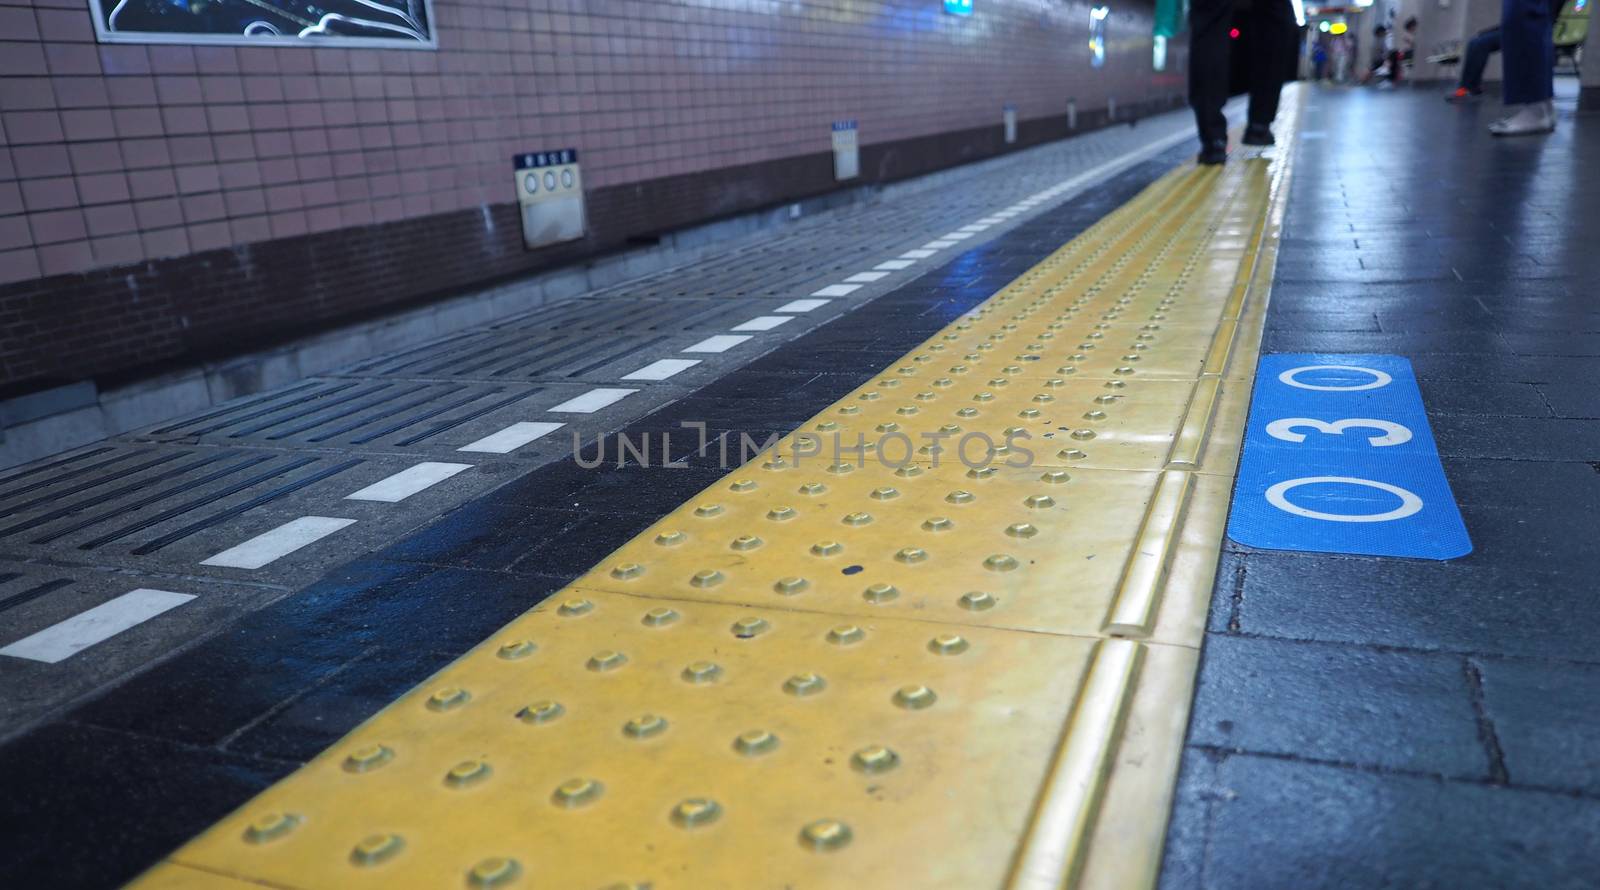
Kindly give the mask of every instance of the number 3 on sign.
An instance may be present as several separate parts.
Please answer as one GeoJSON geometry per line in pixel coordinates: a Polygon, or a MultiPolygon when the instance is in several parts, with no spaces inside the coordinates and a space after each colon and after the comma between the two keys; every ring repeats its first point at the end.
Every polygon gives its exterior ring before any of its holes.
{"type": "Polygon", "coordinates": [[[1273,421],[1267,425],[1266,432],[1273,438],[1293,443],[1303,443],[1307,437],[1305,433],[1295,431],[1299,427],[1308,427],[1324,434],[1337,435],[1350,428],[1379,430],[1383,434],[1368,437],[1368,443],[1374,447],[1396,446],[1412,440],[1412,431],[1403,425],[1389,421],[1367,418],[1353,418],[1341,419],[1330,423],[1310,418],[1286,418],[1273,421]]]}

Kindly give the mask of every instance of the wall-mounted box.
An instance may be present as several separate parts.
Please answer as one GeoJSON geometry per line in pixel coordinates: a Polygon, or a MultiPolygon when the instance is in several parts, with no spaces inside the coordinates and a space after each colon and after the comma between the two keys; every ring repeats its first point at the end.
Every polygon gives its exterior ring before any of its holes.
{"type": "Polygon", "coordinates": [[[832,125],[832,142],[834,157],[834,174],[836,180],[846,180],[856,178],[859,174],[859,155],[858,122],[854,120],[835,121],[832,125]]]}
{"type": "Polygon", "coordinates": [[[530,249],[582,238],[586,231],[582,178],[575,148],[567,150],[521,154],[514,157],[515,178],[525,245],[530,249]]]}

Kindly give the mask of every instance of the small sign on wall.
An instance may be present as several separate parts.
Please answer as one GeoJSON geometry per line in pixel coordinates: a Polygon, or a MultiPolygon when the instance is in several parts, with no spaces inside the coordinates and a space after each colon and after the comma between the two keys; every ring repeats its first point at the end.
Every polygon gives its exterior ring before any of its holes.
{"type": "Polygon", "coordinates": [[[835,121],[832,125],[832,144],[834,156],[834,174],[836,180],[846,180],[856,178],[859,174],[859,158],[858,121],[852,120],[835,121]]]}
{"type": "Polygon", "coordinates": [[[525,246],[530,249],[582,238],[586,230],[581,173],[575,148],[556,151],[525,153],[514,157],[515,183],[521,214],[525,246]]]}
{"type": "Polygon", "coordinates": [[[1004,137],[1005,144],[1014,144],[1017,140],[1017,111],[1014,105],[1006,104],[1003,111],[1004,137]]]}

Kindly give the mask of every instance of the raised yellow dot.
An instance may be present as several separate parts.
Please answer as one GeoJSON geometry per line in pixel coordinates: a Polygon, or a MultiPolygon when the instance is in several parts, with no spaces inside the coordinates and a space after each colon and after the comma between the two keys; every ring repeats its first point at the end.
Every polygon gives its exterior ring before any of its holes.
{"type": "Polygon", "coordinates": [[[629,737],[638,739],[649,738],[660,734],[667,729],[668,723],[666,719],[654,714],[644,714],[629,720],[624,724],[623,733],[629,737]]]}
{"type": "Polygon", "coordinates": [[[354,846],[350,856],[352,863],[361,866],[369,866],[379,864],[399,853],[404,848],[404,840],[398,835],[387,832],[368,836],[354,846]]]}
{"type": "Polygon", "coordinates": [[[871,745],[854,752],[851,759],[852,766],[859,771],[871,774],[881,773],[892,769],[899,764],[899,757],[897,753],[888,747],[880,745],[871,745]]]}
{"type": "Polygon", "coordinates": [[[617,650],[602,650],[594,655],[587,661],[586,665],[589,670],[597,672],[607,672],[619,668],[627,662],[627,656],[617,650]]]}
{"type": "Polygon", "coordinates": [[[774,585],[774,589],[777,593],[787,596],[798,594],[808,587],[809,583],[805,578],[794,576],[790,576],[779,579],[774,585]]]}
{"type": "Polygon", "coordinates": [[[722,667],[710,661],[696,661],[685,667],[681,675],[684,680],[692,684],[704,684],[714,682],[722,674],[722,667]]]}
{"type": "Polygon", "coordinates": [[[697,506],[694,511],[695,516],[705,518],[713,517],[723,513],[724,509],[720,504],[710,503],[697,506]]]}
{"type": "Polygon", "coordinates": [[[809,672],[794,675],[786,680],[783,687],[784,691],[797,697],[804,697],[820,693],[826,687],[826,682],[820,675],[809,672]]]}
{"type": "Polygon", "coordinates": [[[695,828],[710,824],[720,817],[721,807],[717,802],[708,798],[691,798],[683,801],[674,807],[671,816],[673,822],[682,828],[695,828]]]}
{"type": "Polygon", "coordinates": [[[456,788],[461,788],[478,783],[487,778],[492,771],[489,765],[479,760],[468,760],[457,764],[446,773],[444,780],[446,785],[456,788]]]}
{"type": "Polygon", "coordinates": [[[921,548],[913,547],[906,547],[896,552],[895,557],[896,561],[907,564],[917,564],[926,561],[928,557],[927,552],[921,548]]]}
{"type": "Polygon", "coordinates": [[[716,586],[724,580],[723,574],[716,570],[699,570],[692,575],[689,582],[691,586],[699,588],[708,588],[716,586]]]}
{"type": "Polygon", "coordinates": [[[812,554],[825,557],[837,555],[843,551],[843,545],[836,541],[829,540],[816,543],[810,549],[812,554]]]}
{"type": "Polygon", "coordinates": [[[636,563],[624,563],[613,567],[610,573],[612,577],[622,580],[627,580],[639,577],[644,573],[644,567],[636,563]]]}
{"type": "Polygon", "coordinates": [[[558,608],[558,613],[563,616],[570,617],[582,616],[594,610],[594,605],[591,601],[581,598],[575,598],[564,601],[558,608]]]}
{"type": "Polygon", "coordinates": [[[1019,538],[1030,538],[1038,535],[1038,528],[1030,523],[1016,523],[1007,527],[1005,531],[1008,536],[1019,538]]]}
{"type": "Polygon", "coordinates": [[[997,602],[996,598],[987,592],[974,591],[965,593],[958,599],[958,603],[961,607],[970,611],[983,611],[994,607],[997,602]]]}
{"type": "Polygon", "coordinates": [[[869,496],[877,500],[889,500],[897,497],[901,494],[898,490],[892,487],[880,487],[874,489],[869,496]]]}
{"type": "Polygon", "coordinates": [[[356,749],[348,755],[343,763],[343,767],[346,771],[354,773],[362,773],[377,769],[391,761],[394,757],[393,750],[381,744],[369,744],[356,749]]]}
{"type": "Polygon", "coordinates": [[[922,522],[922,528],[927,531],[936,532],[942,532],[951,530],[955,527],[953,521],[946,517],[932,517],[922,522]]]}
{"type": "Polygon", "coordinates": [[[951,655],[963,653],[969,648],[969,644],[964,637],[956,634],[942,634],[934,637],[930,640],[928,647],[931,652],[941,655],[951,655]]]}
{"type": "Polygon", "coordinates": [[[853,836],[848,825],[836,819],[819,819],[804,826],[799,834],[802,845],[812,850],[822,852],[838,849],[848,844],[853,836]]]}
{"type": "Polygon", "coordinates": [[[244,832],[244,840],[254,844],[264,844],[277,839],[293,831],[303,819],[297,814],[274,811],[265,813],[249,822],[244,832]]]}
{"type": "Polygon", "coordinates": [[[780,506],[769,510],[766,515],[769,520],[776,521],[785,521],[790,520],[796,517],[798,513],[792,506],[780,506]]]}
{"type": "Polygon", "coordinates": [[[641,623],[650,627],[662,627],[676,622],[680,616],[674,609],[663,607],[657,607],[649,610],[641,617],[641,623]]]}
{"type": "Polygon", "coordinates": [[[452,710],[465,704],[471,699],[470,693],[458,687],[445,687],[434,692],[428,699],[426,704],[428,709],[440,712],[452,710]]]}
{"type": "Polygon", "coordinates": [[[879,604],[891,601],[898,597],[900,592],[895,586],[885,583],[876,583],[867,587],[863,592],[862,597],[870,603],[879,604]]]}
{"type": "Polygon", "coordinates": [[[852,526],[860,526],[870,524],[873,520],[873,516],[869,513],[857,511],[845,515],[841,520],[844,524],[852,526]]]}
{"type": "Polygon", "coordinates": [[[500,646],[497,651],[497,657],[506,660],[516,660],[527,657],[537,651],[538,645],[532,641],[524,639],[505,643],[500,646]]]}
{"type": "Polygon", "coordinates": [[[540,700],[524,707],[517,712],[516,716],[520,721],[532,725],[545,724],[557,719],[565,713],[565,709],[560,703],[550,700],[540,700]]]}
{"type": "Polygon", "coordinates": [[[966,504],[975,501],[975,495],[968,491],[964,490],[955,490],[946,495],[945,501],[952,504],[966,504]]]}
{"type": "Polygon", "coordinates": [[[807,482],[798,487],[798,492],[807,496],[817,496],[826,492],[827,488],[824,484],[816,482],[807,482]]]}
{"type": "Polygon", "coordinates": [[[736,551],[743,552],[754,550],[762,546],[764,542],[760,537],[752,535],[741,535],[733,540],[730,544],[730,548],[736,551]]]}
{"type": "Polygon", "coordinates": [[[747,479],[741,479],[733,482],[728,486],[731,491],[742,493],[751,491],[757,489],[757,482],[747,479]]]}
{"type": "Polygon", "coordinates": [[[591,803],[603,794],[603,786],[599,781],[586,778],[574,778],[560,784],[552,794],[552,803],[565,808],[575,808],[591,803]]]}
{"type": "Polygon", "coordinates": [[[779,743],[778,737],[769,731],[757,729],[744,732],[738,735],[734,740],[733,747],[739,753],[746,756],[755,756],[769,752],[775,749],[779,743]]]}
{"type": "Polygon", "coordinates": [[[897,706],[911,710],[918,710],[927,708],[934,704],[937,698],[933,690],[923,685],[906,685],[897,690],[892,699],[897,706]]]}
{"type": "Polygon", "coordinates": [[[749,639],[766,632],[770,627],[769,622],[763,618],[747,616],[739,619],[732,624],[731,629],[735,637],[742,639],[749,639]]]}
{"type": "Polygon", "coordinates": [[[865,638],[865,631],[857,625],[838,625],[828,631],[826,638],[830,643],[837,645],[851,645],[859,642],[865,638]]]}

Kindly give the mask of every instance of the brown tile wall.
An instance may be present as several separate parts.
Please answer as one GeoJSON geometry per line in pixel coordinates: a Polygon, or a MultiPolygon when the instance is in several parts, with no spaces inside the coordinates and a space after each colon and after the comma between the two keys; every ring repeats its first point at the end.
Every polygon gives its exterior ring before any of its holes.
{"type": "Polygon", "coordinates": [[[1114,95],[1121,109],[1167,107],[1182,90],[1183,52],[1173,46],[1167,73],[1152,72],[1148,3],[1112,3],[1106,66],[1088,64],[1088,3],[1049,0],[979,0],[972,18],[945,15],[938,0],[435,0],[438,50],[96,44],[86,0],[0,0],[0,385],[121,373],[228,351],[246,340],[280,337],[618,246],[626,239],[829,189],[830,121],[859,119],[865,172],[890,179],[994,153],[1002,104],[1018,105],[1028,141],[1060,135],[1067,99],[1075,99],[1084,123],[1114,95]],[[520,248],[509,161],[518,151],[579,148],[595,233],[580,245],[532,254],[520,248]]]}

